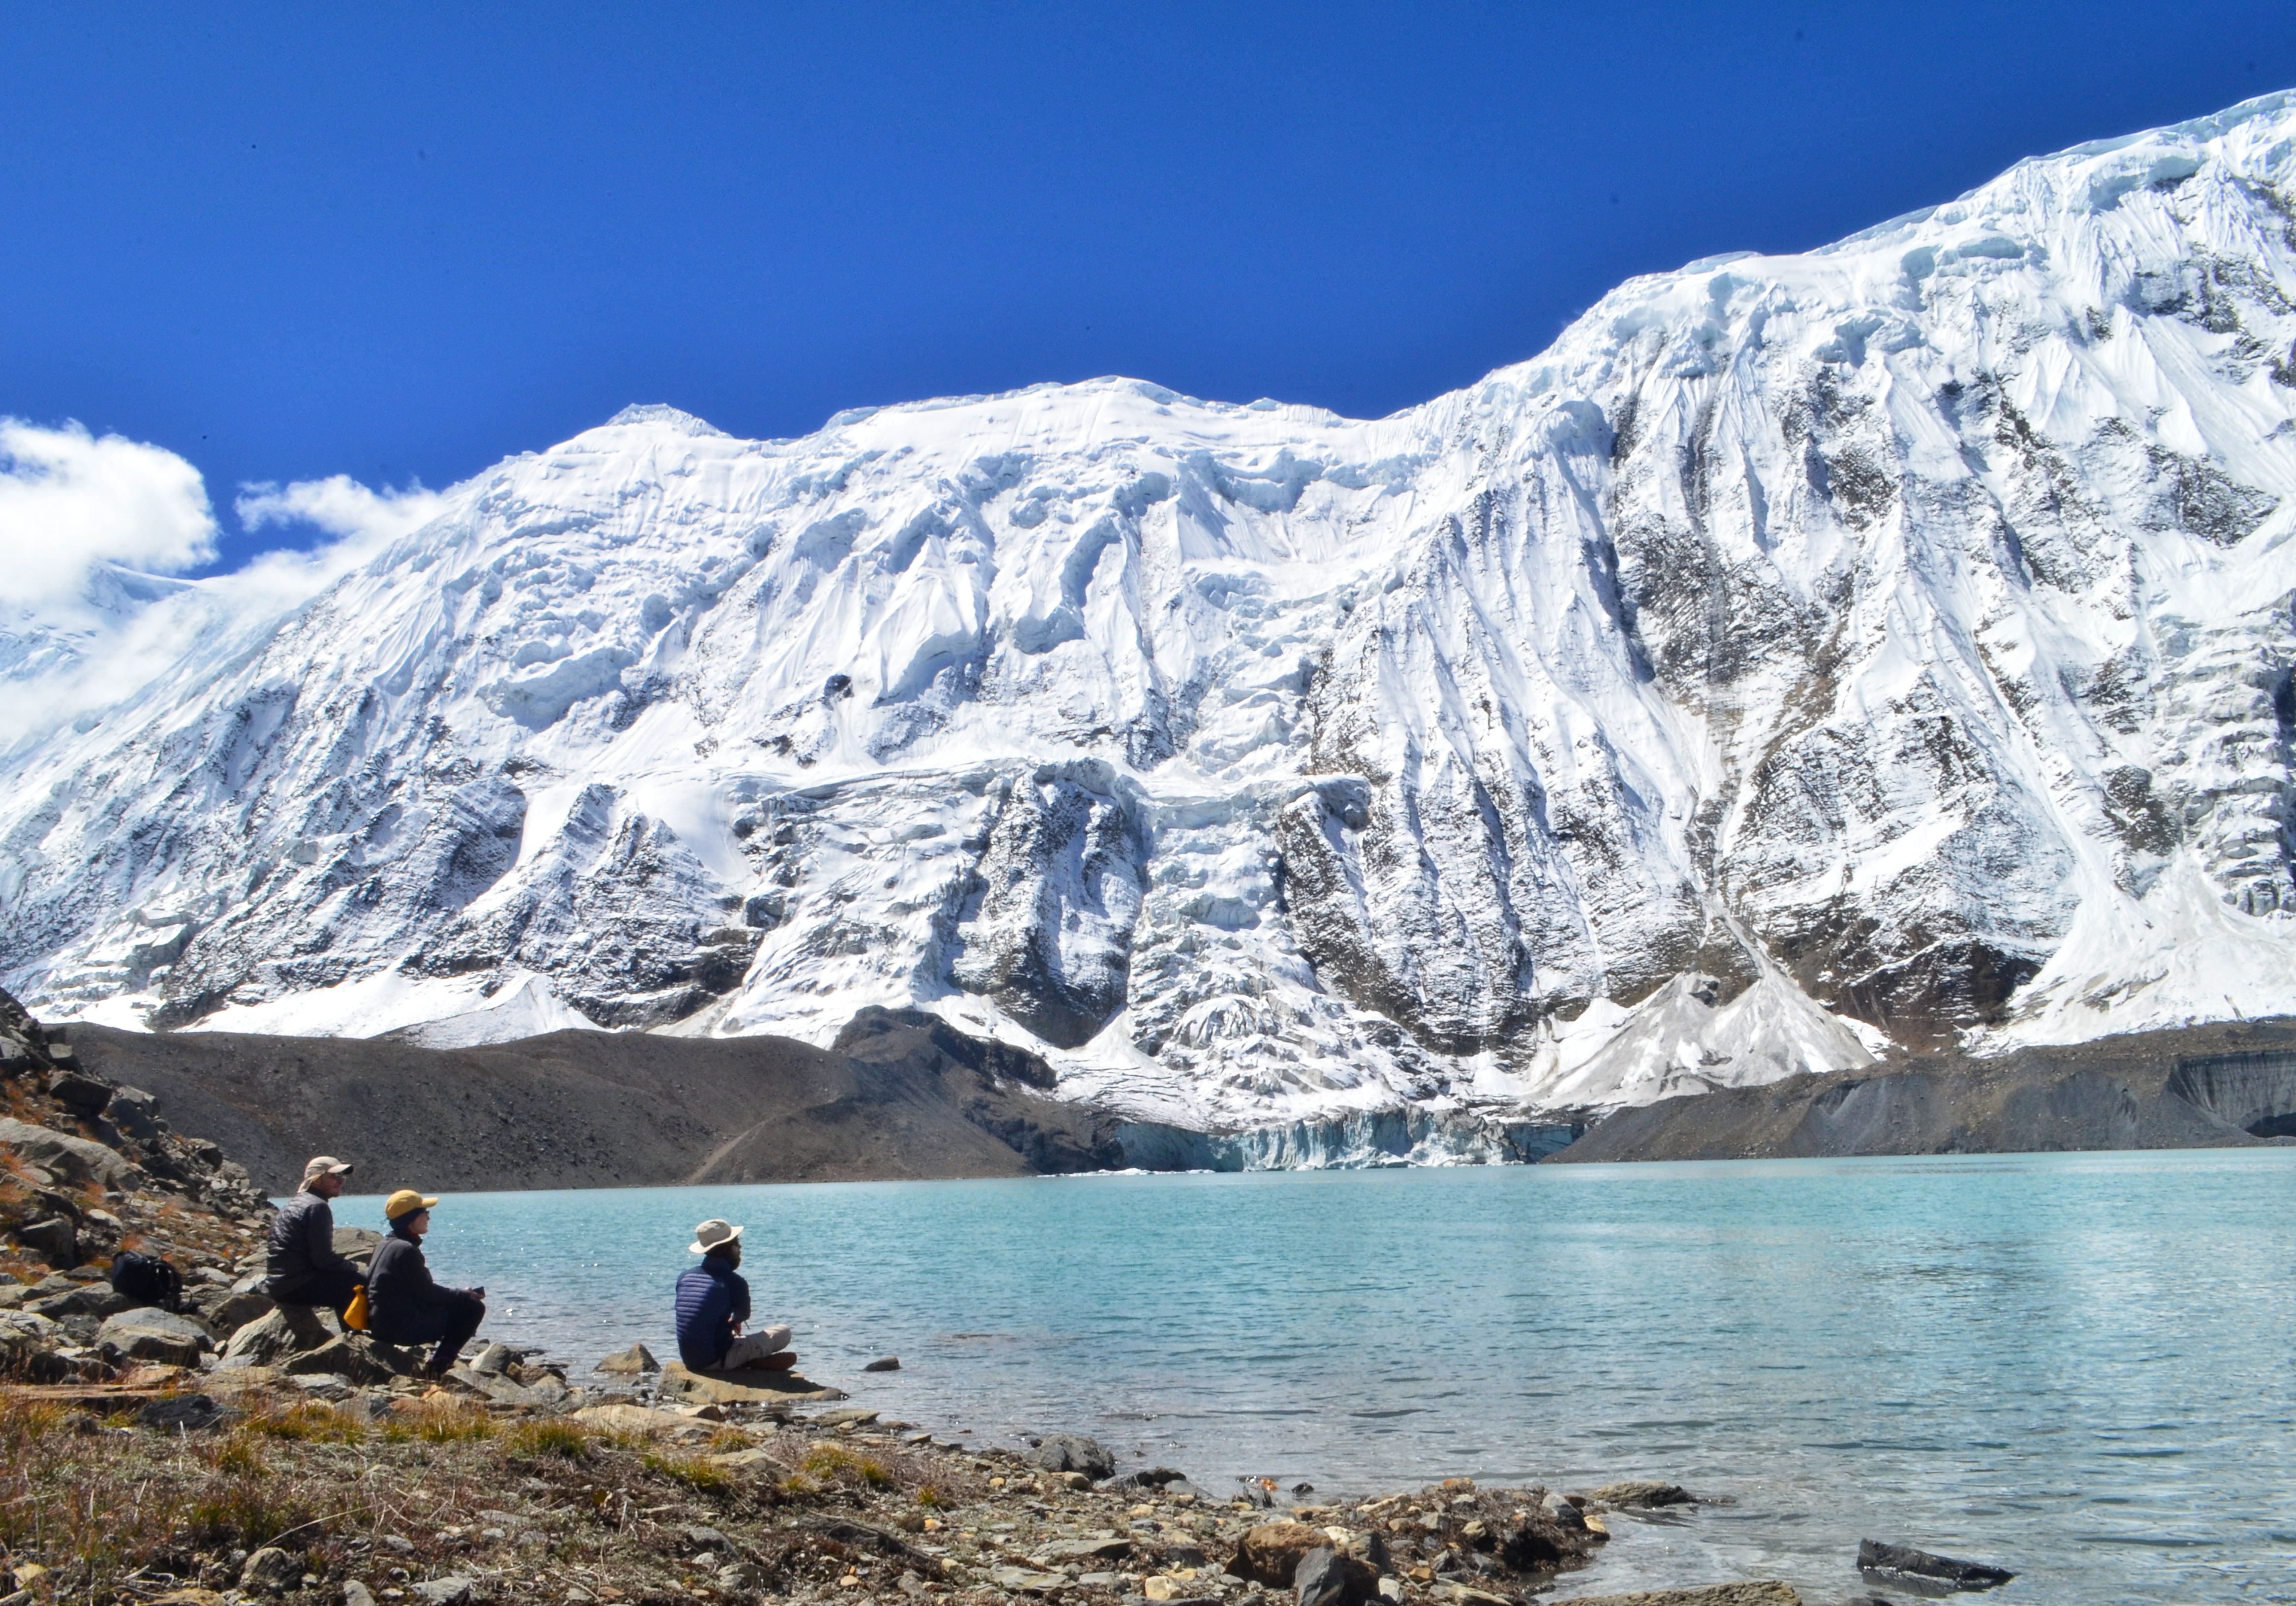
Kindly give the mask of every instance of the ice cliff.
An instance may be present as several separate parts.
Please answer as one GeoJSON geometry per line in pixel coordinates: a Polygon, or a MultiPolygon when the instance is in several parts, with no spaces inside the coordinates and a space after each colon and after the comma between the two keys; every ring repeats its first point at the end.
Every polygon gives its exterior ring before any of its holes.
{"type": "MultiPolygon", "coordinates": [[[[1388,419],[1201,401],[1124,378],[849,412],[800,441],[742,441],[668,408],[644,408],[456,487],[440,516],[308,601],[266,608],[193,584],[107,576],[103,603],[170,646],[105,705],[21,738],[0,760],[0,979],[43,1014],[164,1025],[488,1040],[572,1025],[831,1039],[865,1005],[919,1006],[1048,1053],[1068,1093],[1196,1132],[1417,1110],[1431,1132],[1478,1112],[1602,1107],[1862,1063],[1886,1046],[2047,1042],[2289,1007],[2296,993],[2290,739],[2296,717],[2296,96],[2273,96],[2198,122],[2028,161],[1965,197],[1800,257],[1721,257],[1621,285],[1536,358],[1388,419]]],[[[18,702],[53,699],[92,640],[21,626],[0,637],[0,671],[18,702]]]]}

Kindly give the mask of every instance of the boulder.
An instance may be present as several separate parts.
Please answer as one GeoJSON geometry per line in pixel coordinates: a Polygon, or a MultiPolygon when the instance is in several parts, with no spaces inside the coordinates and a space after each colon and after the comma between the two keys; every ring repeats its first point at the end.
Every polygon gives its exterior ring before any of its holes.
{"type": "Polygon", "coordinates": [[[409,1586],[413,1597],[429,1606],[469,1606],[474,1597],[474,1581],[458,1575],[439,1579],[414,1583],[409,1586]]]}
{"type": "Polygon", "coordinates": [[[678,1432],[697,1428],[696,1420],[678,1413],[625,1404],[611,1404],[586,1407],[574,1412],[574,1420],[597,1432],[644,1436],[678,1432]]]}
{"type": "Polygon", "coordinates": [[[380,1246],[382,1234],[372,1229],[338,1226],[333,1231],[332,1244],[334,1251],[364,1269],[370,1264],[374,1252],[380,1246]]]}
{"type": "Polygon", "coordinates": [[[1034,1552],[1034,1558],[1054,1563],[1077,1562],[1083,1563],[1097,1560],[1115,1560],[1129,1555],[1133,1547],[1131,1539],[1121,1537],[1089,1538],[1058,1542],[1040,1547],[1034,1552]]]}
{"type": "Polygon", "coordinates": [[[47,1093],[77,1114],[85,1116],[93,1116],[102,1111],[112,1097],[114,1091],[109,1084],[72,1069],[59,1069],[49,1076],[46,1085],[47,1093]]]}
{"type": "Polygon", "coordinates": [[[1695,1496],[1678,1485],[1650,1480],[1630,1480],[1608,1484],[1592,1491],[1589,1498],[1601,1504],[1620,1509],[1654,1509],[1695,1503],[1695,1496]]]}
{"type": "Polygon", "coordinates": [[[698,1403],[775,1404],[836,1400],[848,1397],[842,1391],[820,1386],[793,1371],[773,1372],[746,1368],[733,1371],[696,1371],[673,1362],[662,1368],[659,1387],[663,1394],[698,1403]]]}
{"type": "Polygon", "coordinates": [[[135,1421],[139,1427],[167,1432],[201,1432],[219,1428],[229,1421],[233,1412],[206,1394],[192,1393],[150,1400],[138,1410],[135,1421]]]}
{"type": "Polygon", "coordinates": [[[515,1353],[506,1344],[496,1342],[488,1345],[470,1365],[473,1371],[488,1375],[499,1375],[505,1372],[516,1358],[515,1353]]]}
{"type": "Polygon", "coordinates": [[[104,1282],[77,1283],[61,1291],[46,1294],[25,1301],[21,1309],[60,1322],[74,1316],[92,1317],[101,1321],[129,1311],[148,1308],[104,1282]]]}
{"type": "Polygon", "coordinates": [[[1331,1536],[1323,1530],[1290,1519],[1257,1525],[1246,1531],[1225,1569],[1231,1575],[1273,1587],[1291,1587],[1303,1559],[1313,1550],[1331,1547],[1331,1536]]]}
{"type": "Polygon", "coordinates": [[[1857,1567],[1872,1580],[1894,1583],[1902,1587],[1918,1587],[1915,1581],[1936,1585],[1942,1584],[1955,1590],[1982,1590],[1998,1586],[2017,1576],[2014,1572],[1992,1565],[1952,1558],[1906,1546],[1888,1544],[1868,1539],[1860,1541],[1857,1567]]]}
{"type": "Polygon", "coordinates": [[[115,1150],[94,1141],[12,1118],[0,1118],[0,1144],[13,1149],[22,1159],[74,1183],[94,1182],[110,1189],[130,1190],[143,1180],[140,1170],[115,1150]]]}
{"type": "Polygon", "coordinates": [[[1689,1588],[1578,1597],[1548,1602],[1546,1606],[1801,1606],[1801,1598],[1791,1585],[1782,1581],[1758,1581],[1689,1588]]]}
{"type": "Polygon", "coordinates": [[[1111,1477],[1115,1470],[1115,1457],[1095,1439],[1078,1435],[1057,1434],[1046,1437],[1033,1450],[1031,1457],[1036,1465],[1054,1472],[1079,1472],[1095,1480],[1111,1477]]]}
{"type": "Polygon", "coordinates": [[[660,1371],[660,1363],[643,1344],[634,1344],[627,1350],[611,1355],[600,1361],[595,1369],[598,1372],[619,1375],[640,1375],[660,1371]]]}
{"type": "Polygon", "coordinates": [[[1185,1473],[1176,1469],[1159,1467],[1135,1471],[1111,1480],[1107,1487],[1115,1489],[1162,1489],[1172,1485],[1186,1485],[1189,1481],[1185,1473]]]}
{"type": "Polygon", "coordinates": [[[896,1371],[901,1370],[900,1362],[897,1356],[886,1356],[865,1364],[862,1369],[866,1373],[880,1373],[896,1371]]]}
{"type": "Polygon", "coordinates": [[[223,1352],[224,1361],[246,1365],[275,1365],[291,1355],[315,1350],[340,1336],[340,1330],[331,1312],[324,1314],[313,1306],[275,1306],[266,1314],[234,1330],[223,1352]]]}
{"type": "Polygon", "coordinates": [[[230,1335],[268,1314],[275,1307],[269,1297],[258,1290],[240,1290],[228,1286],[209,1285],[197,1289],[186,1297],[204,1322],[216,1331],[230,1335]]]}
{"type": "Polygon", "coordinates": [[[397,1351],[368,1341],[360,1334],[346,1334],[334,1337],[315,1348],[292,1353],[277,1361],[279,1371],[287,1377],[339,1376],[354,1385],[379,1384],[412,1371],[397,1351]]]}
{"type": "Polygon", "coordinates": [[[53,1266],[66,1267],[78,1264],[77,1229],[71,1221],[60,1217],[53,1217],[27,1223],[18,1228],[15,1236],[20,1244],[53,1266]]]}
{"type": "Polygon", "coordinates": [[[277,1546],[264,1546],[250,1555],[242,1569],[239,1581],[241,1589],[248,1592],[272,1594],[284,1594],[299,1588],[303,1567],[299,1558],[277,1546]]]}
{"type": "Polygon", "coordinates": [[[139,1307],[109,1316],[97,1332],[95,1347],[113,1364],[132,1361],[180,1366],[196,1366],[201,1355],[213,1346],[207,1330],[192,1319],[153,1307],[139,1307]]]}
{"type": "Polygon", "coordinates": [[[1318,1546],[1307,1551],[1299,1562],[1292,1580],[1300,1606],[1359,1606],[1377,1596],[1378,1574],[1371,1566],[1327,1546],[1318,1546]]]}
{"type": "Polygon", "coordinates": [[[155,1096],[143,1090],[123,1086],[111,1091],[109,1099],[102,1110],[102,1118],[118,1132],[134,1140],[142,1141],[156,1138],[160,1132],[155,1096]]]}

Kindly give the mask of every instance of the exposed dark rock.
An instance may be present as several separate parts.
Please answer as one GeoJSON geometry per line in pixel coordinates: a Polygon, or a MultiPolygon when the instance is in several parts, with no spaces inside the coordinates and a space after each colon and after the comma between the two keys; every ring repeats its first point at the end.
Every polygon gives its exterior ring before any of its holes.
{"type": "Polygon", "coordinates": [[[1997,1566],[1948,1557],[1906,1546],[1893,1545],[1867,1539],[1860,1541],[1857,1566],[1873,1582],[1898,1582],[1904,1587],[1915,1581],[1945,1584],[1956,1590],[1983,1590],[2004,1585],[2017,1575],[2013,1571],[1997,1566]]]}
{"type": "Polygon", "coordinates": [[[1629,1480],[1605,1485],[1591,1491],[1589,1498],[1603,1505],[1623,1509],[1654,1509],[1695,1503],[1695,1496],[1679,1485],[1649,1480],[1629,1480]]]}
{"type": "Polygon", "coordinates": [[[96,1347],[111,1363],[143,1362],[188,1367],[196,1366],[202,1354],[212,1347],[212,1338],[199,1323],[186,1317],[145,1306],[115,1314],[104,1320],[96,1338],[96,1347]]]}
{"type": "Polygon", "coordinates": [[[1776,1157],[2234,1147],[2294,1135],[2296,1097],[2296,1018],[2124,1035],[2085,1044],[2025,1049],[1991,1059],[1918,1058],[1853,1072],[1799,1075],[1759,1087],[1722,1090],[1618,1111],[1552,1158],[1572,1162],[1776,1157]]]}
{"type": "Polygon", "coordinates": [[[47,1092],[68,1108],[81,1116],[94,1116],[102,1111],[112,1099],[114,1091],[109,1084],[75,1071],[62,1070],[52,1075],[47,1083],[47,1092]]]}
{"type": "Polygon", "coordinates": [[[1095,1480],[1110,1477],[1115,1470],[1114,1456],[1093,1438],[1078,1435],[1058,1434],[1048,1436],[1035,1446],[1031,1458],[1037,1465],[1054,1472],[1078,1472],[1095,1480]]]}
{"type": "Polygon", "coordinates": [[[137,1411],[136,1421],[139,1427],[169,1432],[180,1430],[197,1432],[212,1430],[226,1424],[233,1413],[205,1394],[192,1393],[165,1396],[146,1401],[137,1411]]]}
{"type": "Polygon", "coordinates": [[[277,1546],[265,1546],[250,1553],[241,1569],[239,1581],[242,1590],[266,1594],[282,1594],[299,1588],[304,1564],[299,1557],[277,1546]]]}
{"type": "Polygon", "coordinates": [[[1326,1546],[1309,1549],[1298,1563],[1292,1580],[1299,1606],[1358,1606],[1376,1596],[1378,1575],[1371,1566],[1326,1546]]]}
{"type": "Polygon", "coordinates": [[[18,1242],[59,1269],[78,1264],[77,1233],[73,1222],[59,1217],[52,1217],[25,1223],[15,1230],[18,1242]]]}
{"type": "Polygon", "coordinates": [[[1039,1058],[965,1037],[935,1017],[864,1010],[836,1051],[766,1036],[712,1041],[568,1031],[484,1048],[439,1050],[390,1040],[270,1038],[225,1034],[144,1034],[78,1027],[82,1053],[109,1078],[153,1091],[174,1124],[216,1138],[274,1190],[292,1189],[309,1154],[337,1151],[352,1132],[361,1176],[421,1175],[427,1188],[554,1187],[1029,1174],[1122,1166],[1112,1123],[1086,1108],[1039,1096],[1052,1076],[1039,1058]]]}

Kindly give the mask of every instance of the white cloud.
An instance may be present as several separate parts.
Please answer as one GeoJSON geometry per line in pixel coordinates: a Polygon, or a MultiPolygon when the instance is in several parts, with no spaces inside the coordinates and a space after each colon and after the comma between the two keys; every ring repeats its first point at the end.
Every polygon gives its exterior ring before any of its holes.
{"type": "Polygon", "coordinates": [[[414,484],[402,490],[373,490],[342,474],[321,480],[296,482],[283,488],[269,483],[243,485],[235,506],[242,524],[251,532],[268,524],[307,523],[342,539],[378,544],[411,532],[439,515],[446,507],[447,497],[414,484]]]}
{"type": "Polygon", "coordinates": [[[163,678],[192,672],[252,643],[274,622],[443,511],[447,498],[418,487],[376,492],[342,475],[285,485],[244,485],[235,510],[250,532],[275,524],[310,524],[332,539],[259,553],[236,570],[191,581],[138,581],[94,572],[105,562],[154,573],[183,570],[214,557],[217,528],[199,471],[172,452],[115,437],[94,438],[75,424],[53,431],[0,417],[0,750],[73,721],[84,726],[163,678]]]}
{"type": "Polygon", "coordinates": [[[167,449],[111,435],[96,438],[77,423],[53,429],[0,416],[0,561],[6,576],[0,597],[29,612],[53,604],[76,604],[93,569],[104,561],[166,574],[194,566],[214,556],[217,529],[201,475],[190,463],[167,449]]]}

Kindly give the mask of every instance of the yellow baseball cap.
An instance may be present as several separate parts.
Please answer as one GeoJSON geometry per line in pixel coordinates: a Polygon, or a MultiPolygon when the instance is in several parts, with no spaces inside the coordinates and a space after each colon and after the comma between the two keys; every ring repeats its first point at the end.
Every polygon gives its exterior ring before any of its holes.
{"type": "Polygon", "coordinates": [[[394,1223],[403,1216],[434,1207],[439,1202],[437,1197],[425,1197],[412,1190],[402,1189],[390,1194],[384,1203],[384,1214],[387,1220],[394,1223]]]}

